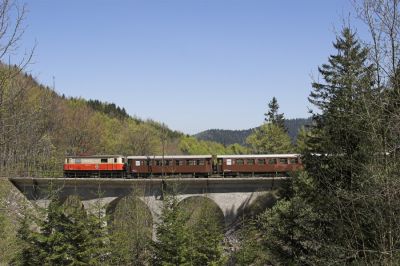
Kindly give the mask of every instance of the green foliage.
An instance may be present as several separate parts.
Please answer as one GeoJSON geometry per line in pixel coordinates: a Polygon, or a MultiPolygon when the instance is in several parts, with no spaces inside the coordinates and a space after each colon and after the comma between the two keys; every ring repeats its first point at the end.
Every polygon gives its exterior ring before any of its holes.
{"type": "Polygon", "coordinates": [[[223,237],[224,216],[223,214],[217,205],[207,198],[201,197],[192,197],[181,202],[179,207],[183,209],[190,216],[186,224],[189,233],[188,236],[188,243],[189,251],[188,253],[190,265],[223,265],[225,261],[225,257],[223,255],[223,237]]]}
{"type": "Polygon", "coordinates": [[[308,152],[308,144],[307,144],[309,140],[312,136],[312,132],[311,130],[306,128],[303,125],[299,130],[296,142],[296,146],[295,149],[297,153],[299,153],[303,154],[308,152]]]}
{"type": "Polygon", "coordinates": [[[121,108],[113,103],[108,103],[106,102],[104,103],[98,100],[88,100],[87,102],[88,106],[92,108],[94,110],[99,111],[113,117],[120,119],[120,120],[129,118],[130,117],[126,111],[125,108],[121,108]]]}
{"type": "Polygon", "coordinates": [[[279,105],[276,98],[274,96],[271,101],[268,105],[269,109],[267,113],[263,114],[265,115],[265,122],[267,122],[275,125],[282,128],[286,133],[285,121],[283,112],[282,114],[278,113],[279,111],[279,105]]]}
{"type": "Polygon", "coordinates": [[[267,124],[264,124],[251,135],[248,137],[247,142],[251,147],[253,153],[262,154],[275,153],[287,153],[293,150],[290,139],[286,132],[282,128],[271,123],[267,124]]]}
{"type": "Polygon", "coordinates": [[[240,244],[240,248],[234,253],[234,257],[235,265],[240,265],[244,266],[251,265],[265,265],[268,261],[268,255],[267,251],[262,244],[260,230],[257,228],[250,222],[250,224],[240,229],[239,236],[240,244]]]}
{"type": "Polygon", "coordinates": [[[182,204],[178,204],[176,196],[172,195],[168,195],[164,200],[162,212],[161,221],[157,228],[157,241],[155,244],[155,265],[223,265],[227,261],[223,255],[223,215],[215,204],[201,198],[196,198],[183,201],[182,204]]]}
{"type": "Polygon", "coordinates": [[[19,265],[98,265],[104,261],[104,254],[107,254],[105,247],[103,235],[105,233],[102,229],[103,225],[101,220],[97,219],[93,216],[87,215],[81,204],[68,204],[68,209],[57,199],[53,199],[46,210],[46,218],[37,222],[40,228],[39,232],[35,230],[31,231],[27,217],[23,220],[18,234],[19,240],[23,248],[20,254],[15,257],[14,264],[19,265]]]}
{"type": "Polygon", "coordinates": [[[259,224],[271,264],[339,265],[348,264],[355,265],[398,264],[400,254],[396,250],[400,246],[398,241],[393,241],[393,235],[400,235],[400,226],[394,221],[400,213],[396,203],[400,198],[398,176],[399,159],[397,153],[386,153],[393,144],[391,137],[400,123],[392,121],[390,127],[387,121],[395,117],[396,111],[386,109],[394,99],[386,96],[393,90],[374,87],[374,67],[368,63],[368,50],[361,45],[350,29],[345,28],[334,44],[338,54],[330,56],[328,63],[318,69],[325,83],[313,83],[313,91],[310,96],[310,100],[320,111],[313,114],[314,123],[310,132],[302,131],[298,147],[303,153],[304,173],[294,178],[277,205],[260,216],[259,224]]]}
{"type": "Polygon", "coordinates": [[[110,264],[115,265],[149,265],[151,261],[152,251],[152,215],[143,202],[138,197],[138,191],[128,196],[119,200],[116,206],[110,206],[112,209],[109,222],[110,226],[111,252],[110,264]]]}
{"type": "Polygon", "coordinates": [[[226,151],[225,147],[221,144],[216,143],[207,141],[200,141],[193,137],[188,136],[186,137],[181,138],[179,145],[180,150],[184,153],[186,154],[193,155],[207,155],[224,154],[227,152],[226,151]]]}
{"type": "Polygon", "coordinates": [[[18,243],[17,233],[19,226],[19,221],[20,215],[29,212],[21,208],[20,210],[21,205],[22,207],[26,203],[14,195],[16,189],[13,186],[7,179],[0,178],[0,265],[8,265],[15,256],[20,252],[21,248],[19,241],[18,243]]]}
{"type": "Polygon", "coordinates": [[[188,260],[189,250],[188,244],[189,234],[186,226],[189,216],[178,207],[178,201],[176,196],[167,195],[164,199],[161,217],[161,223],[158,224],[156,233],[157,237],[157,241],[155,244],[155,258],[154,265],[161,265],[165,266],[170,265],[189,265],[190,261],[188,260]]]}
{"type": "Polygon", "coordinates": [[[246,147],[240,145],[240,144],[234,143],[236,144],[232,144],[226,147],[226,154],[247,154],[249,153],[249,149],[246,147]]]}
{"type": "MultiPolygon", "coordinates": [[[[212,129],[201,132],[194,135],[193,136],[200,140],[217,142],[229,146],[236,143],[245,146],[247,137],[253,133],[258,127],[250,129],[242,130],[232,130],[212,129]]],[[[285,119],[284,121],[285,127],[293,143],[297,138],[300,127],[311,124],[311,118],[305,119],[299,118],[297,119],[285,119]]]]}

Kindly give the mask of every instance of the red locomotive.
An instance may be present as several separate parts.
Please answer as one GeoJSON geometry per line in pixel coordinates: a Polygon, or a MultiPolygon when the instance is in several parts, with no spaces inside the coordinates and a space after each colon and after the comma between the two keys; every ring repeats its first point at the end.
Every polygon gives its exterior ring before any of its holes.
{"type": "Polygon", "coordinates": [[[94,156],[70,156],[66,157],[64,165],[64,176],[67,177],[126,177],[126,168],[125,157],[120,155],[96,155],[94,156]]]}
{"type": "Polygon", "coordinates": [[[290,172],[301,169],[302,165],[298,154],[269,154],[267,155],[190,155],[158,156],[130,156],[126,157],[119,155],[74,156],[70,156],[66,158],[64,166],[64,177],[123,177],[132,178],[158,176],[204,177],[215,176],[279,176],[286,175],[290,172]]]}

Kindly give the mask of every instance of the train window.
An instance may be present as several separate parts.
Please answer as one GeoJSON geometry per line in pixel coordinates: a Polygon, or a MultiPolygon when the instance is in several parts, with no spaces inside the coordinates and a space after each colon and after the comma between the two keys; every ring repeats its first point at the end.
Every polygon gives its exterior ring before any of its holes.
{"type": "Polygon", "coordinates": [[[226,161],[226,165],[232,165],[232,159],[227,159],[226,161]]]}
{"type": "Polygon", "coordinates": [[[205,165],[205,161],[203,160],[198,160],[197,164],[202,166],[205,165]]]}
{"type": "Polygon", "coordinates": [[[76,164],[80,164],[81,163],[81,159],[80,158],[76,158],[75,161],[76,164]]]}
{"type": "Polygon", "coordinates": [[[196,165],[196,161],[194,160],[187,160],[187,165],[191,166],[196,165]]]}
{"type": "Polygon", "coordinates": [[[222,159],[218,159],[218,165],[222,165],[223,160],[222,159]]]}
{"type": "Polygon", "coordinates": [[[140,166],[141,162],[142,161],[136,160],[135,162],[135,166],[140,166]]]}
{"type": "Polygon", "coordinates": [[[272,158],[268,160],[268,163],[271,164],[276,164],[277,163],[277,159],[273,158],[272,158]]]}
{"type": "Polygon", "coordinates": [[[265,163],[265,159],[258,159],[257,162],[259,165],[264,165],[265,163]]]}
{"type": "Polygon", "coordinates": [[[108,161],[108,159],[106,158],[101,158],[101,163],[107,163],[108,161]]]}
{"type": "Polygon", "coordinates": [[[175,164],[178,166],[180,166],[184,165],[184,161],[182,160],[176,160],[175,164]]]}
{"type": "Polygon", "coordinates": [[[156,160],[156,166],[161,166],[162,165],[162,161],[160,160],[156,160]]]}
{"type": "Polygon", "coordinates": [[[247,159],[247,165],[254,165],[255,162],[254,159],[247,159]]]}
{"type": "Polygon", "coordinates": [[[297,164],[298,163],[298,159],[296,158],[291,158],[290,161],[291,164],[297,164]]]}
{"type": "Polygon", "coordinates": [[[122,158],[122,163],[125,163],[125,158],[122,158]]]}
{"type": "Polygon", "coordinates": [[[114,158],[114,163],[117,163],[117,158],[114,158]]]}
{"type": "Polygon", "coordinates": [[[242,159],[237,159],[236,162],[237,165],[243,165],[244,164],[244,160],[242,159]]]}
{"type": "Polygon", "coordinates": [[[279,160],[280,164],[288,164],[288,159],[286,158],[280,158],[279,160]]]}

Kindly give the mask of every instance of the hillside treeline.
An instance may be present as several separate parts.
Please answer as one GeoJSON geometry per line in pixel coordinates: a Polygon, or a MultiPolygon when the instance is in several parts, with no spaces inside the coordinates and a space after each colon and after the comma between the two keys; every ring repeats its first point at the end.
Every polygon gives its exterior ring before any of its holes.
{"type": "MultiPolygon", "coordinates": [[[[258,127],[250,129],[242,130],[234,130],[212,129],[203,131],[194,135],[197,139],[201,140],[217,142],[226,145],[239,144],[243,146],[247,146],[246,140],[258,127]]],[[[288,133],[293,143],[297,140],[297,137],[301,128],[311,124],[311,119],[296,118],[298,119],[285,119],[284,123],[288,133]]]]}
{"type": "Polygon", "coordinates": [[[104,103],[97,100],[90,100],[61,96],[53,90],[40,84],[31,76],[23,72],[19,67],[2,65],[0,69],[1,74],[0,108],[0,176],[62,176],[62,166],[65,155],[113,154],[132,155],[174,154],[222,154],[236,152],[230,147],[208,141],[200,141],[176,131],[170,130],[166,125],[150,120],[144,121],[138,118],[129,116],[124,109],[119,107],[112,103],[104,103]]]}

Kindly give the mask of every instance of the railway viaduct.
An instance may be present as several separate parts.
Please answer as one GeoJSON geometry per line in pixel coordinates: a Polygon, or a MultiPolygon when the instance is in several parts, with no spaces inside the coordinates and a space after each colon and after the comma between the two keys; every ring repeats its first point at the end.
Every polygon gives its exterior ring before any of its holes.
{"type": "Polygon", "coordinates": [[[157,222],[161,211],[163,197],[167,192],[175,191],[179,200],[196,196],[206,197],[212,200],[220,209],[224,216],[226,227],[233,223],[236,217],[260,195],[277,188],[283,183],[286,178],[282,177],[261,177],[231,178],[180,178],[148,179],[124,179],[74,178],[34,178],[21,177],[17,178],[10,178],[11,182],[25,195],[27,199],[41,207],[45,207],[50,203],[49,195],[49,191],[56,191],[61,198],[75,195],[80,198],[85,208],[90,211],[93,206],[100,203],[104,208],[114,201],[118,200],[129,195],[135,190],[143,192],[139,198],[147,205],[153,217],[154,225],[157,222]]]}

